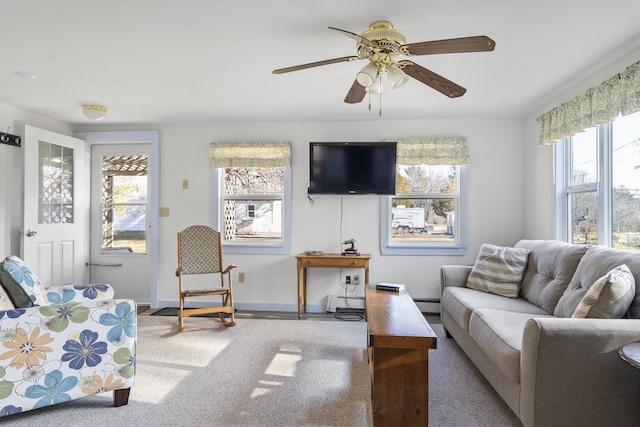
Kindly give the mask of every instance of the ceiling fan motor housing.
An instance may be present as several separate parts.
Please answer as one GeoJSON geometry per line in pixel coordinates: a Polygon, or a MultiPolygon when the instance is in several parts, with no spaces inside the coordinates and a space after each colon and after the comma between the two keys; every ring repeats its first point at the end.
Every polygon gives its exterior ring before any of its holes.
{"type": "Polygon", "coordinates": [[[389,65],[389,61],[394,57],[400,54],[400,47],[406,43],[406,38],[402,32],[394,28],[390,22],[386,21],[376,21],[370,25],[370,28],[361,33],[362,37],[370,41],[375,41],[380,47],[374,48],[365,45],[360,42],[357,43],[358,54],[362,58],[366,58],[370,59],[379,66],[383,64],[383,68],[389,65]],[[386,58],[384,59],[380,58],[381,55],[386,58]]]}

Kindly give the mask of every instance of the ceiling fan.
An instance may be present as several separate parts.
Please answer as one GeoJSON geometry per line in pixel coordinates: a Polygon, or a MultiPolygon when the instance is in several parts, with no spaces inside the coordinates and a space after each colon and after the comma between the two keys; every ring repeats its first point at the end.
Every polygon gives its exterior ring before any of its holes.
{"type": "Polygon", "coordinates": [[[440,40],[406,44],[406,38],[402,32],[394,28],[389,21],[376,21],[370,25],[370,28],[359,35],[351,32],[332,27],[329,28],[357,41],[357,55],[331,59],[274,70],[272,74],[280,74],[337,63],[364,60],[369,61],[358,74],[344,100],[347,103],[358,103],[362,101],[366,93],[382,94],[382,75],[387,74],[389,82],[394,89],[403,85],[411,77],[451,98],[460,97],[466,92],[465,88],[428,69],[408,60],[395,60],[400,55],[410,56],[455,53],[493,51],[495,47],[495,42],[487,36],[479,36],[440,40]]]}

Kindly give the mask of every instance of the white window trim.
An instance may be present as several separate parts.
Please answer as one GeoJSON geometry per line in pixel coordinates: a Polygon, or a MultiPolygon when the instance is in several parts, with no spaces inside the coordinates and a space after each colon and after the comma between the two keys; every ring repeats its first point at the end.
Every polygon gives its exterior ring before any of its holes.
{"type": "MultiPolygon", "coordinates": [[[[290,254],[292,245],[292,222],[291,179],[291,166],[284,166],[285,181],[283,207],[283,229],[282,227],[283,238],[278,242],[230,242],[223,239],[222,244],[225,253],[234,254],[290,254]]],[[[221,202],[223,193],[223,168],[211,168],[211,175],[212,196],[211,217],[211,223],[215,229],[221,230],[223,226],[223,221],[222,206],[221,202]]]]}
{"type": "Polygon", "coordinates": [[[598,221],[597,225],[598,233],[598,245],[613,247],[612,232],[612,218],[613,214],[612,191],[612,159],[613,127],[611,123],[598,126],[597,139],[598,158],[596,183],[569,187],[568,184],[571,180],[571,168],[569,164],[571,157],[571,137],[565,138],[556,143],[554,149],[555,165],[554,170],[555,178],[555,214],[555,239],[570,242],[570,231],[573,224],[572,220],[569,216],[568,194],[586,191],[596,191],[598,204],[598,221]]]}
{"type": "Polygon", "coordinates": [[[456,220],[455,229],[456,241],[451,243],[420,243],[414,242],[410,243],[396,242],[392,241],[391,221],[392,217],[391,213],[393,196],[383,196],[380,203],[381,213],[380,229],[381,243],[381,253],[384,255],[421,255],[444,256],[463,256],[466,254],[468,242],[468,209],[467,205],[468,201],[468,167],[465,165],[460,165],[458,183],[459,192],[457,201],[456,220]]]}

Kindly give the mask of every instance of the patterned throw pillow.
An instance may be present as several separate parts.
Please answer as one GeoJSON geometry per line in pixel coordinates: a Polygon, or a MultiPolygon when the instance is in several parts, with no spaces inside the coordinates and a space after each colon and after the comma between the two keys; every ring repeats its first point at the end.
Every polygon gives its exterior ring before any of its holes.
{"type": "Polygon", "coordinates": [[[517,248],[501,247],[489,244],[483,244],[480,249],[477,259],[467,280],[467,287],[478,290],[513,298],[518,296],[519,290],[527,264],[530,250],[523,248],[517,248]]]}
{"type": "Polygon", "coordinates": [[[5,290],[1,285],[0,287],[0,311],[4,311],[11,310],[15,308],[9,296],[5,290]]]}
{"type": "Polygon", "coordinates": [[[571,317],[574,318],[622,318],[628,309],[634,298],[636,285],[634,277],[627,265],[624,264],[613,269],[595,282],[586,292],[578,304],[571,317]]]}
{"type": "Polygon", "coordinates": [[[29,268],[25,266],[23,261],[19,258],[15,256],[8,256],[1,264],[1,268],[10,275],[13,280],[20,286],[29,297],[35,306],[49,305],[44,286],[40,280],[29,268]]]}

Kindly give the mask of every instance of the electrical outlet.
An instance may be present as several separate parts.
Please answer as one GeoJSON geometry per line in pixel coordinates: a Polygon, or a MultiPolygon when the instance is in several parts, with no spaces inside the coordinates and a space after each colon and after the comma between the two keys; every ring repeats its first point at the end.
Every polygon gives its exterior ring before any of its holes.
{"type": "Polygon", "coordinates": [[[360,284],[359,281],[359,275],[354,275],[352,279],[352,284],[356,286],[360,284]]]}
{"type": "Polygon", "coordinates": [[[345,282],[347,285],[351,284],[351,276],[349,275],[348,274],[345,278],[345,282]]]}
{"type": "Polygon", "coordinates": [[[243,272],[239,272],[238,275],[238,281],[239,283],[243,283],[245,280],[245,273],[243,272]]]}

